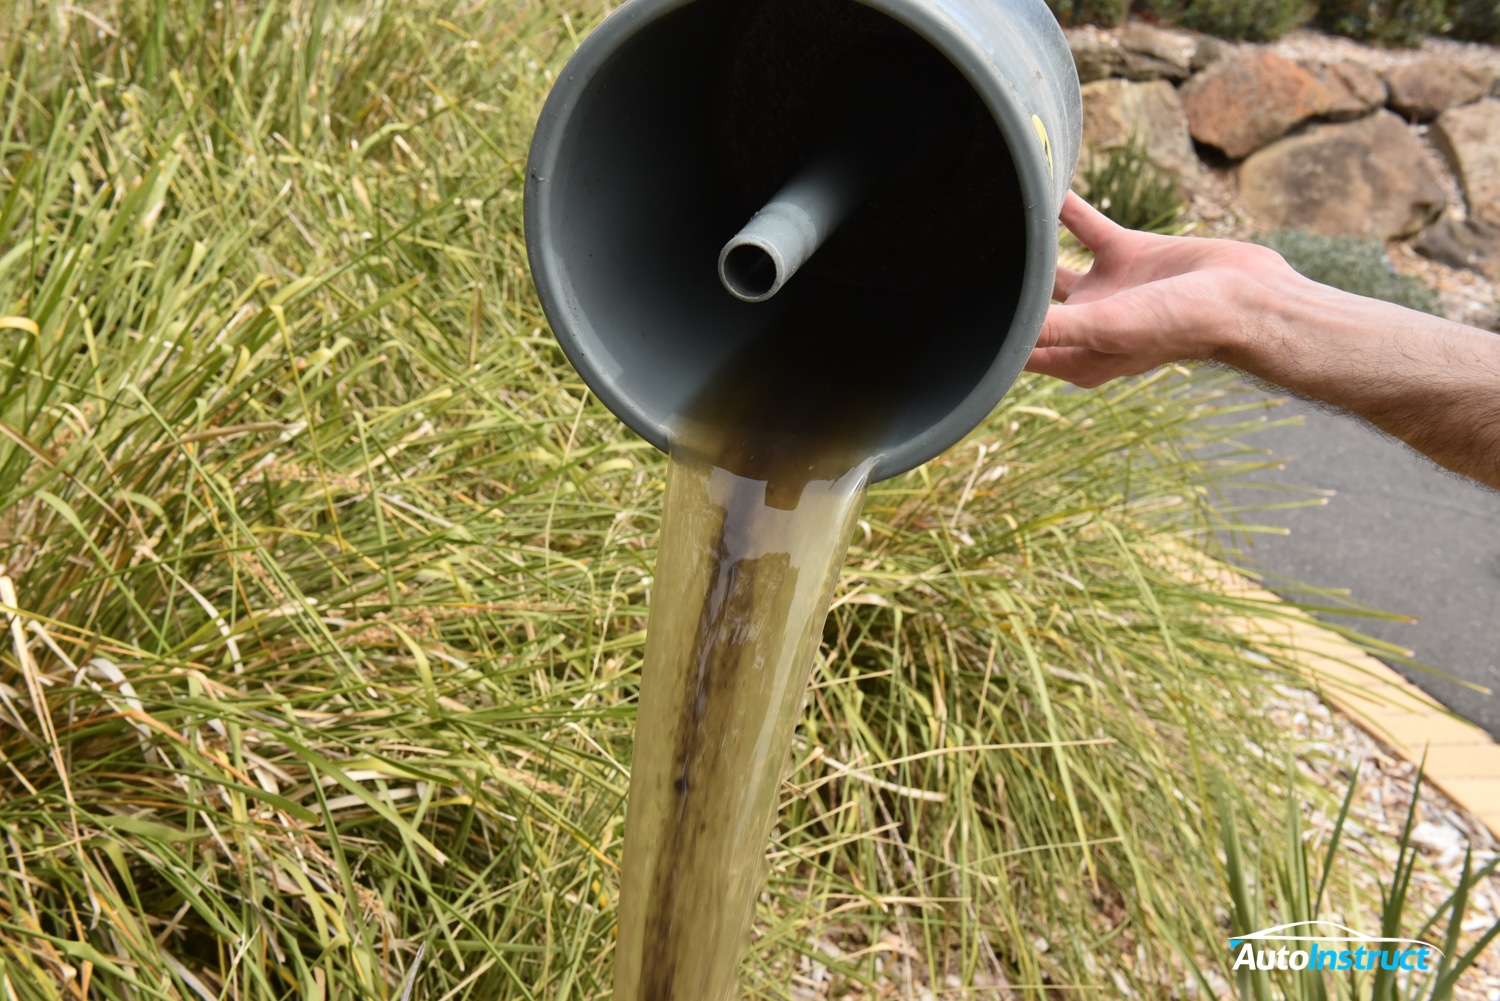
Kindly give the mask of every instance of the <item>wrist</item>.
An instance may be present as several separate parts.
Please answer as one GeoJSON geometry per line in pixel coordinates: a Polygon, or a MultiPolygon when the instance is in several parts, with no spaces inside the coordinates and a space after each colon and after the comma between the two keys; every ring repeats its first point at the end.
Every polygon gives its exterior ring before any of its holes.
{"type": "Polygon", "coordinates": [[[1238,278],[1229,302],[1225,303],[1221,345],[1214,358],[1256,376],[1284,384],[1284,369],[1296,367],[1296,359],[1306,352],[1309,331],[1325,328],[1340,311],[1333,299],[1355,297],[1312,281],[1290,267],[1278,253],[1267,250],[1257,254],[1249,266],[1238,269],[1238,278]]]}

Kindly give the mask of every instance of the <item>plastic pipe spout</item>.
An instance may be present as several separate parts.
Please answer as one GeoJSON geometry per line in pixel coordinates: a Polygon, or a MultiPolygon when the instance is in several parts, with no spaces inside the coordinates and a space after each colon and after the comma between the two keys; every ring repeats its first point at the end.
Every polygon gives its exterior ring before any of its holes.
{"type": "Polygon", "coordinates": [[[775,194],[722,249],[719,258],[719,275],[724,288],[738,299],[755,304],[774,297],[878,184],[900,168],[903,147],[911,149],[897,137],[916,138],[920,134],[907,109],[863,116],[825,148],[775,194]]]}

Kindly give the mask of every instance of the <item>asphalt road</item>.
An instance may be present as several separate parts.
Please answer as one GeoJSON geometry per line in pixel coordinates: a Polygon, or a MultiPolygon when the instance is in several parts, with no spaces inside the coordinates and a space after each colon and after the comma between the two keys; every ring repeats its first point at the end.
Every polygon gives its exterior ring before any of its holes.
{"type": "MultiPolygon", "coordinates": [[[[1266,584],[1284,596],[1307,598],[1287,578],[1322,587],[1347,588],[1355,602],[1416,617],[1413,623],[1334,615],[1323,616],[1413,651],[1416,659],[1438,670],[1491,689],[1488,695],[1400,663],[1391,665],[1442,702],[1500,738],[1500,494],[1446,472],[1404,446],[1345,416],[1327,413],[1294,399],[1268,412],[1275,416],[1302,414],[1305,426],[1269,429],[1245,439],[1287,460],[1283,469],[1256,475],[1263,482],[1317,487],[1336,491],[1325,506],[1261,512],[1244,517],[1259,523],[1287,526],[1288,536],[1257,535],[1245,564],[1268,573],[1266,584]]],[[[1229,493],[1237,504],[1286,498],[1242,487],[1229,493]]]]}

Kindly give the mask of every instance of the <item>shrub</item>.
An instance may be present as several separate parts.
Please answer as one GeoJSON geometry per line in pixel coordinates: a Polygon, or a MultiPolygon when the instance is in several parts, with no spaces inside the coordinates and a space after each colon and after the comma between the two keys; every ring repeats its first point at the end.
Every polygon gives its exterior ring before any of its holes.
{"type": "Polygon", "coordinates": [[[1384,300],[1436,315],[1443,315],[1436,291],[1416,278],[1395,271],[1380,242],[1374,238],[1332,237],[1296,230],[1279,230],[1257,236],[1254,241],[1280,252],[1292,267],[1313,280],[1360,295],[1384,300]]]}
{"type": "Polygon", "coordinates": [[[1500,40],[1500,4],[1492,0],[1458,0],[1448,8],[1449,30],[1452,35],[1462,39],[1494,43],[1500,40]]]}
{"type": "Polygon", "coordinates": [[[1130,8],[1129,0],[1047,0],[1049,6],[1062,25],[1069,27],[1088,24],[1110,27],[1118,26],[1123,23],[1130,8]]]}
{"type": "Polygon", "coordinates": [[[1447,26],[1443,0],[1318,0],[1316,24],[1326,30],[1386,46],[1416,47],[1426,35],[1441,33],[1447,26]]]}
{"type": "Polygon", "coordinates": [[[1161,20],[1222,38],[1268,41],[1277,39],[1306,20],[1308,11],[1306,0],[1152,0],[1150,7],[1161,20]]]}
{"type": "Polygon", "coordinates": [[[1141,140],[1133,135],[1124,145],[1104,151],[1091,151],[1081,177],[1087,199],[1109,218],[1130,229],[1165,232],[1173,230],[1185,204],[1178,195],[1175,179],[1150,159],[1141,140]]]}

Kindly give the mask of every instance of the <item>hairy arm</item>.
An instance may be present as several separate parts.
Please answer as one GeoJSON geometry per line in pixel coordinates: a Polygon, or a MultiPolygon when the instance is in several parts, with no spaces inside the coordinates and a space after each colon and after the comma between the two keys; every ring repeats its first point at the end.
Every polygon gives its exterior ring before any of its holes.
{"type": "Polygon", "coordinates": [[[1059,267],[1054,304],[1028,368],[1088,387],[1180,360],[1200,359],[1223,362],[1290,391],[1352,412],[1450,469],[1500,489],[1500,336],[1398,306],[1322,286],[1298,274],[1274,251],[1247,243],[1135,233],[1115,225],[1072,194],[1061,213],[1064,224],[1095,254],[1095,266],[1084,275],[1059,267]]]}

